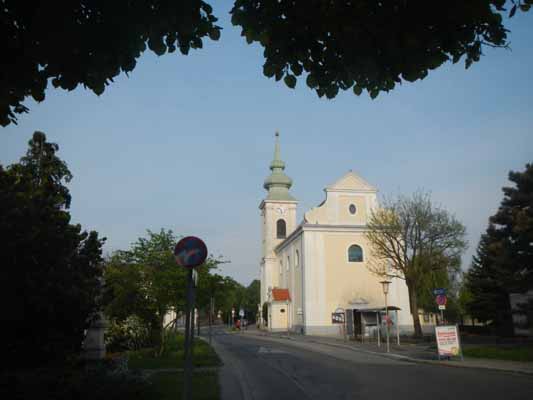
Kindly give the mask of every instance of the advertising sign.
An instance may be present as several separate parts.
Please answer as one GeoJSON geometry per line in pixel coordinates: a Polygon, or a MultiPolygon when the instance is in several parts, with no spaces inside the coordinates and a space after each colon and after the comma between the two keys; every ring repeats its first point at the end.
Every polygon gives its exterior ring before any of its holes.
{"type": "Polygon", "coordinates": [[[446,357],[455,356],[460,356],[461,354],[458,329],[456,325],[447,325],[442,326],[436,326],[435,329],[438,352],[439,358],[442,356],[446,357]]]}

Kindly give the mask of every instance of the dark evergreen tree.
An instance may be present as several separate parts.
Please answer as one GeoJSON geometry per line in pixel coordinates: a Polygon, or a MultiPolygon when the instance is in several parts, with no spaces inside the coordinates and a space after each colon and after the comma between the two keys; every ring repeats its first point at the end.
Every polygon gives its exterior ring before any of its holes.
{"type": "Polygon", "coordinates": [[[8,368],[26,367],[60,360],[80,350],[84,333],[97,306],[96,301],[99,289],[101,249],[104,239],[99,239],[96,232],[83,232],[80,225],[71,225],[69,209],[71,198],[66,184],[72,177],[65,163],[56,156],[58,145],[46,141],[46,136],[40,132],[35,132],[26,155],[21,161],[6,168],[0,167],[0,234],[2,246],[2,287],[0,299],[3,305],[1,339],[4,361],[2,365],[8,368]]]}
{"type": "Polygon", "coordinates": [[[512,291],[522,292],[533,288],[533,164],[527,164],[524,172],[509,172],[509,180],[514,183],[516,187],[503,187],[504,197],[496,214],[490,220],[495,230],[494,235],[501,244],[501,262],[507,269],[505,276],[505,286],[512,291]]]}
{"type": "Polygon", "coordinates": [[[498,332],[505,334],[512,334],[512,321],[510,304],[507,289],[505,288],[503,276],[505,271],[501,269],[498,261],[500,249],[499,243],[494,237],[494,229],[492,225],[487,230],[487,232],[482,236],[471,266],[465,277],[465,285],[470,295],[466,305],[466,309],[471,316],[481,321],[488,322],[495,327],[498,332]]]}
{"type": "Polygon", "coordinates": [[[524,172],[509,172],[509,180],[514,183],[516,187],[503,187],[504,197],[496,214],[490,218],[490,223],[486,232],[482,237],[471,267],[466,276],[466,285],[471,294],[467,307],[472,316],[484,321],[491,321],[507,333],[512,333],[511,310],[509,300],[509,293],[522,292],[533,289],[533,164],[527,164],[524,172]]]}

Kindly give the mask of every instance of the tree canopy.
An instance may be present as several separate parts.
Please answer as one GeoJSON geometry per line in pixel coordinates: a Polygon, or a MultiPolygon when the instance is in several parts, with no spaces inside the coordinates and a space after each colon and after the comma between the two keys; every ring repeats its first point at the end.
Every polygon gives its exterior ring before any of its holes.
{"type": "MultiPolygon", "coordinates": [[[[232,10],[232,23],[240,27],[248,43],[258,42],[264,49],[263,75],[283,81],[293,89],[299,76],[305,77],[306,83],[321,97],[333,98],[342,90],[352,89],[359,96],[365,89],[373,99],[381,92],[392,90],[398,84],[425,78],[430,71],[448,61],[457,62],[464,57],[466,67],[480,60],[484,46],[504,47],[508,44],[504,16],[529,11],[533,0],[450,0],[429,6],[426,0],[389,0],[377,2],[372,0],[283,0],[275,1],[253,0],[235,0],[232,10]]],[[[17,114],[29,111],[23,103],[28,96],[39,102],[44,101],[47,84],[70,91],[81,85],[100,95],[120,72],[130,73],[135,67],[136,61],[147,48],[159,56],[179,49],[182,54],[202,47],[204,39],[218,40],[221,32],[212,8],[207,2],[199,0],[178,1],[78,0],[63,2],[0,0],[0,43],[3,49],[2,72],[0,76],[0,124],[4,126],[17,121],[17,114]]]]}
{"type": "Polygon", "coordinates": [[[99,96],[120,72],[130,73],[135,67],[136,61],[147,48],[159,55],[179,49],[182,54],[187,54],[192,49],[202,48],[204,38],[218,40],[220,31],[210,5],[200,0],[176,1],[146,0],[140,1],[118,0],[78,0],[63,2],[36,0],[22,2],[17,0],[0,0],[0,43],[3,50],[2,72],[0,76],[0,124],[4,126],[16,121],[16,114],[27,112],[28,108],[21,103],[30,95],[36,101],[44,101],[46,88],[50,79],[53,87],[71,90],[82,84],[99,96]]]}
{"type": "Polygon", "coordinates": [[[452,215],[445,210],[433,205],[428,194],[416,193],[410,197],[401,196],[393,200],[385,200],[383,206],[372,213],[367,225],[368,231],[364,234],[371,245],[371,251],[376,261],[368,264],[368,268],[374,273],[387,277],[396,277],[405,280],[408,289],[411,313],[413,318],[415,335],[422,335],[418,312],[420,306],[418,298],[423,288],[428,285],[428,277],[447,277],[460,267],[460,257],[467,245],[465,238],[465,227],[452,215]]]}
{"type": "MultiPolygon", "coordinates": [[[[129,250],[115,252],[106,264],[104,277],[105,281],[104,299],[106,315],[111,319],[120,323],[124,322],[133,316],[139,321],[150,334],[151,344],[157,346],[161,354],[164,350],[165,342],[165,318],[169,317],[173,311],[176,317],[177,312],[184,309],[185,305],[186,281],[187,271],[183,268],[177,266],[173,252],[177,239],[176,235],[170,230],[163,229],[159,232],[147,231],[147,237],[141,237],[133,244],[129,250]]],[[[202,266],[198,266],[199,281],[206,282],[211,271],[222,261],[209,256],[202,266]]],[[[202,305],[203,296],[198,296],[202,305]]]]}
{"type": "Polygon", "coordinates": [[[523,172],[509,172],[509,180],[514,183],[514,187],[503,187],[504,197],[496,214],[490,218],[490,223],[485,233],[481,238],[477,251],[467,275],[465,284],[470,293],[470,297],[466,305],[469,312],[476,318],[483,321],[491,321],[496,328],[508,333],[512,333],[512,318],[509,297],[509,293],[519,293],[533,289],[533,164],[527,164],[523,172]]]}
{"type": "Polygon", "coordinates": [[[72,177],[65,162],[57,157],[58,145],[48,142],[43,132],[35,132],[29,143],[27,154],[18,162],[4,169],[0,164],[0,236],[2,240],[2,289],[0,299],[5,306],[2,316],[4,322],[1,337],[6,368],[24,367],[62,360],[80,350],[84,334],[97,308],[101,273],[101,249],[104,241],[93,231],[89,233],[82,231],[81,226],[70,224],[69,210],[71,199],[69,191],[65,185],[72,177]]]}

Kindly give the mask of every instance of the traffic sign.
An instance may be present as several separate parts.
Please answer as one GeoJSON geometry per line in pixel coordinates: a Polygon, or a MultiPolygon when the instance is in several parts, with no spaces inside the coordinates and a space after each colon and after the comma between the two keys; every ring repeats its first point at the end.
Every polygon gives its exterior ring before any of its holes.
{"type": "Polygon", "coordinates": [[[243,309],[241,309],[240,308],[239,315],[241,318],[245,316],[245,313],[243,309]]]}
{"type": "Polygon", "coordinates": [[[180,240],[176,245],[174,251],[175,258],[178,265],[187,268],[194,268],[202,264],[207,257],[207,248],[204,242],[198,238],[191,235],[180,240]]]}
{"type": "Polygon", "coordinates": [[[438,305],[438,309],[441,310],[445,310],[446,308],[446,306],[444,305],[438,305]]]}
{"type": "Polygon", "coordinates": [[[441,294],[436,296],[436,303],[440,306],[445,306],[447,303],[447,299],[446,295],[441,294]]]}
{"type": "Polygon", "coordinates": [[[177,265],[187,269],[187,282],[185,320],[184,362],[183,399],[191,400],[192,390],[192,378],[193,374],[192,349],[194,328],[196,316],[195,307],[195,288],[198,277],[195,268],[204,263],[208,253],[205,243],[199,238],[193,236],[189,236],[180,240],[176,245],[174,249],[174,254],[177,265]]]}
{"type": "Polygon", "coordinates": [[[433,290],[433,294],[436,296],[441,295],[446,295],[447,291],[447,289],[445,288],[437,288],[433,290]]]}

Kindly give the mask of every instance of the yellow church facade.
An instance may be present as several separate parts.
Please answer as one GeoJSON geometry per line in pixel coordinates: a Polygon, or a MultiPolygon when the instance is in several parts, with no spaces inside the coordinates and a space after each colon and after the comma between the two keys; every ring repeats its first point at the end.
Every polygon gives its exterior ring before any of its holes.
{"type": "MultiPolygon", "coordinates": [[[[261,309],[268,314],[263,316],[264,328],[273,331],[292,331],[304,334],[338,336],[345,332],[351,335],[375,336],[385,322],[384,312],[385,300],[381,282],[384,278],[371,272],[368,267],[373,261],[370,245],[365,238],[366,223],[373,210],[378,207],[377,189],[355,173],[350,171],[335,182],[325,188],[326,199],[318,206],[304,213],[303,221],[297,223],[297,201],[289,192],[292,180],[284,174],[285,165],[280,157],[279,136],[276,135],[275,153],[270,168],[272,172],[263,185],[268,192],[260,206],[262,225],[262,255],[260,263],[261,297],[261,309]],[[334,323],[333,313],[343,314],[344,324],[334,323]]],[[[409,305],[407,288],[403,279],[392,278],[387,299],[391,309],[398,310],[390,312],[393,329],[398,328],[402,334],[412,330],[412,320],[409,305]]]]}

